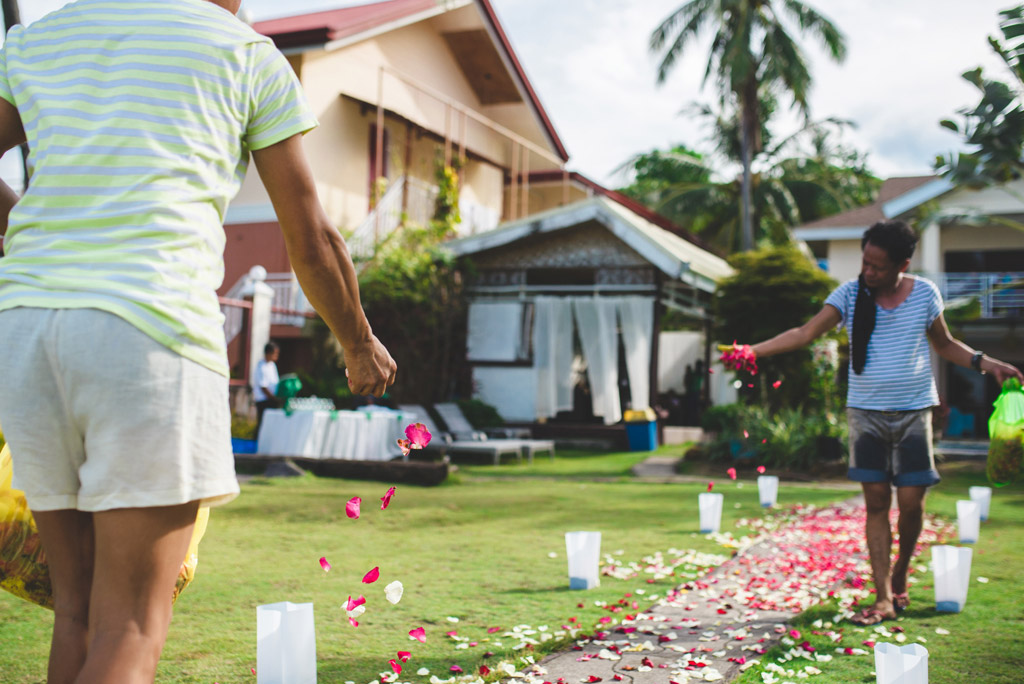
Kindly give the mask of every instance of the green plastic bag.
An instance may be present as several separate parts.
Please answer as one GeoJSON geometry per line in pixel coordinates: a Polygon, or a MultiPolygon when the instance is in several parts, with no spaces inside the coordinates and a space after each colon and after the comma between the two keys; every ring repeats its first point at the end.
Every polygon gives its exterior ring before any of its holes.
{"type": "Polygon", "coordinates": [[[990,443],[986,470],[989,481],[995,486],[1000,487],[1009,484],[1018,478],[1024,465],[1024,391],[1019,380],[1011,378],[1004,382],[1001,394],[994,403],[995,410],[989,420],[989,431],[990,443]]]}

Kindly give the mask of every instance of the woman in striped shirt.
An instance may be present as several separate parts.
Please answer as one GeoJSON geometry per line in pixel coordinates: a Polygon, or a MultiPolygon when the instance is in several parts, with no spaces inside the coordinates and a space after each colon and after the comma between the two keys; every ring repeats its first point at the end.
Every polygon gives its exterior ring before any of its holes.
{"type": "Polygon", "coordinates": [[[27,27],[13,27],[0,52],[0,153],[28,140],[32,180],[21,199],[0,183],[0,236],[7,235],[0,270],[0,416],[12,452],[15,486],[26,493],[48,561],[55,607],[48,684],[152,683],[171,617],[171,596],[199,506],[221,504],[238,494],[231,450],[226,346],[216,292],[223,279],[224,211],[240,186],[251,154],[277,213],[292,266],[308,298],[342,344],[352,392],[379,395],[395,380],[395,363],[372,332],[360,305],[357,280],[345,243],[320,206],[300,136],[317,125],[291,67],[272,42],[235,18],[241,0],[76,0],[27,27]]]}
{"type": "Polygon", "coordinates": [[[857,624],[871,625],[893,617],[908,605],[907,572],[921,530],[926,489],[939,482],[932,451],[931,410],[939,401],[931,364],[930,348],[949,362],[990,374],[1001,384],[1008,377],[1024,378],[1017,368],[976,351],[952,337],[943,316],[941,296],[932,281],[906,274],[919,237],[904,221],[882,221],[868,228],[862,239],[862,271],[860,277],[842,284],[829,296],[821,311],[806,323],[751,347],[756,356],[765,357],[801,348],[837,326],[846,325],[851,347],[850,373],[847,400],[850,441],[849,478],[862,484],[867,512],[866,536],[876,594],[875,603],[853,618],[857,624]],[[893,485],[896,489],[898,509],[899,555],[893,564],[890,558],[892,540],[889,515],[893,485]]]}

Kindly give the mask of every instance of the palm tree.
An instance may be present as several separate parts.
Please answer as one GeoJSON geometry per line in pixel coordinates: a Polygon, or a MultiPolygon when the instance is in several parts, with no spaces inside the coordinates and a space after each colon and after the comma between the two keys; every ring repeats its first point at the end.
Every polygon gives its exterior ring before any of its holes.
{"type": "Polygon", "coordinates": [[[745,251],[753,248],[753,232],[751,210],[751,163],[754,155],[761,149],[759,95],[763,86],[780,87],[791,95],[794,103],[805,116],[809,115],[807,97],[812,79],[803,53],[788,29],[784,17],[802,32],[815,36],[833,59],[839,63],[845,58],[845,38],[833,23],[806,4],[797,0],[689,0],[661,23],[650,37],[650,50],[663,54],[658,69],[657,82],[662,83],[686,47],[710,24],[714,33],[703,84],[714,74],[718,91],[723,102],[732,94],[738,103],[743,172],[741,186],[742,246],[745,251]]]}
{"type": "MultiPolygon", "coordinates": [[[[766,124],[776,109],[776,99],[763,93],[759,106],[764,116],[759,134],[765,148],[759,156],[758,171],[752,174],[750,214],[759,228],[758,236],[777,246],[790,241],[790,227],[873,202],[880,181],[868,171],[863,154],[836,142],[849,122],[833,118],[806,122],[798,132],[776,142],[766,124]]],[[[633,174],[632,184],[620,190],[727,253],[736,251],[742,241],[741,180],[730,178],[728,167],[734,168],[741,153],[741,137],[734,108],[717,109],[697,104],[691,110],[704,122],[715,149],[708,155],[681,146],[637,155],[618,169],[633,174]]]]}

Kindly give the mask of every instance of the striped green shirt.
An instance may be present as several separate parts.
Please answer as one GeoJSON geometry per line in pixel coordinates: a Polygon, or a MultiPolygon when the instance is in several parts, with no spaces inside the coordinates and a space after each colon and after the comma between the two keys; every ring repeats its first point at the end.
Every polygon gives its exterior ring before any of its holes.
{"type": "Polygon", "coordinates": [[[28,190],[12,210],[0,265],[0,310],[16,307],[93,308],[115,313],[171,349],[224,375],[228,375],[223,319],[215,292],[223,281],[224,212],[244,179],[250,153],[311,129],[316,124],[293,70],[272,42],[208,0],[78,0],[28,26],[11,29],[0,56],[0,96],[17,107],[27,135],[31,181],[28,190]]]}

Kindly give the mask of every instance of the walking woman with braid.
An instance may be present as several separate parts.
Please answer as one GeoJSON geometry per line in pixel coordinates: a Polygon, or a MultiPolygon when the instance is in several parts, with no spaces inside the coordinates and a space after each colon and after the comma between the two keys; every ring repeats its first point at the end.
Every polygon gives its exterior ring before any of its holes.
{"type": "Polygon", "coordinates": [[[844,283],[831,293],[822,309],[806,323],[752,346],[755,357],[766,357],[802,348],[836,326],[846,326],[851,349],[850,373],[847,399],[850,446],[848,478],[862,484],[866,508],[866,538],[876,596],[875,603],[852,619],[858,624],[871,625],[892,618],[909,604],[907,572],[921,529],[927,488],[939,482],[932,449],[931,410],[939,403],[928,344],[946,361],[992,375],[1000,384],[1010,376],[1024,380],[1021,370],[972,349],[951,335],[944,319],[941,295],[935,284],[924,278],[906,274],[918,240],[916,232],[904,221],[881,221],[870,227],[862,237],[862,270],[858,278],[844,283]],[[892,534],[889,518],[893,486],[898,504],[899,556],[891,563],[892,534]]]}

